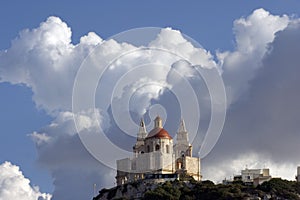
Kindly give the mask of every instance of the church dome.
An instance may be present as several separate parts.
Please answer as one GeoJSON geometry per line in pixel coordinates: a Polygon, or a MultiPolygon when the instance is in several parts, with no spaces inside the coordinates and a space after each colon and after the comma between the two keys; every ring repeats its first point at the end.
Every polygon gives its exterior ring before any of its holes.
{"type": "Polygon", "coordinates": [[[172,139],[172,138],[166,130],[162,128],[157,127],[151,130],[146,138],[153,138],[168,139],[172,139]]]}

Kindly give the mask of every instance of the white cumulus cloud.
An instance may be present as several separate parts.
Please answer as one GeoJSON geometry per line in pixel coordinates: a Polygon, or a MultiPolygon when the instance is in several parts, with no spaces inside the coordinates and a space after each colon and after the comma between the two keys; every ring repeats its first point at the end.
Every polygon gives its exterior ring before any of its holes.
{"type": "MultiPolygon", "coordinates": [[[[291,94],[299,94],[297,87],[291,88],[292,83],[285,83],[295,71],[295,60],[290,57],[299,43],[296,36],[288,37],[282,33],[288,33],[292,23],[296,23],[286,15],[280,16],[273,15],[262,9],[258,9],[248,16],[235,20],[233,29],[236,43],[234,51],[217,52],[216,58],[203,47],[195,47],[179,31],[168,28],[162,29],[155,39],[145,46],[147,50],[141,51],[141,47],[129,43],[103,39],[93,32],[81,37],[79,44],[73,44],[71,40],[72,32],[70,27],[58,17],[50,17],[38,27],[34,29],[21,31],[18,37],[14,39],[10,48],[0,52],[0,83],[5,81],[15,84],[22,84],[32,89],[34,101],[38,108],[46,110],[53,118],[52,123],[31,134],[38,151],[38,162],[48,169],[54,179],[54,188],[53,199],[86,199],[91,197],[91,189],[95,183],[100,186],[113,185],[115,172],[104,166],[91,155],[81,142],[74,123],[75,116],[79,131],[94,130],[99,125],[116,146],[131,148],[135,139],[123,133],[115,120],[124,120],[139,117],[154,103],[160,103],[166,107],[169,123],[165,124],[171,134],[176,132],[177,122],[181,116],[178,107],[183,103],[190,118],[186,119],[187,129],[193,123],[196,106],[192,102],[191,95],[185,95],[189,87],[183,87],[183,83],[187,81],[199,99],[199,105],[205,122],[210,116],[207,111],[211,107],[206,86],[198,82],[196,70],[198,66],[208,70],[216,68],[222,74],[230,106],[228,120],[232,124],[226,126],[223,135],[230,139],[220,141],[217,157],[219,163],[241,162],[246,163],[243,156],[234,160],[225,155],[234,151],[245,153],[252,144],[242,145],[232,145],[232,141],[243,142],[244,136],[255,144],[257,151],[264,150],[256,140],[266,133],[270,139],[273,134],[280,135],[272,119],[286,122],[290,112],[282,112],[277,119],[271,111],[275,106],[267,106],[267,110],[262,106],[255,106],[252,102],[256,102],[254,97],[245,106],[235,107],[245,95],[255,94],[271,104],[275,99],[279,99],[275,92],[269,93],[268,83],[278,83],[279,76],[268,76],[262,73],[270,82],[266,83],[263,78],[259,79],[260,70],[270,70],[272,61],[276,60],[271,49],[281,50],[280,58],[286,61],[290,74],[283,70],[283,66],[274,65],[278,71],[284,72],[281,85],[287,87],[291,94]],[[72,97],[73,85],[78,81],[84,86],[77,93],[78,103],[84,108],[77,113],[72,113],[72,97]],[[267,111],[259,117],[268,116],[248,125],[246,121],[255,121],[255,115],[249,115],[251,111],[267,111]],[[96,110],[84,107],[90,101],[87,97],[91,94],[95,95],[96,110]],[[85,64],[90,72],[75,80],[76,74],[85,64]],[[180,100],[171,102],[172,93],[168,90],[179,92],[180,100]],[[94,82],[98,83],[97,87],[89,87],[94,82]],[[269,127],[261,125],[266,120],[269,127]],[[257,91],[262,84],[263,91],[257,91]],[[89,54],[90,60],[84,60],[89,54]],[[111,63],[116,57],[120,58],[111,63]],[[288,43],[291,39],[295,43],[288,43]],[[103,76],[99,79],[101,72],[103,76]]],[[[222,167],[218,176],[227,176],[242,166],[237,164],[225,171],[222,167]]],[[[99,141],[94,141],[102,151],[110,155],[99,141]]],[[[217,162],[207,160],[207,170],[214,166],[217,162]]],[[[276,155],[266,160],[274,166],[276,155]]],[[[204,170],[208,178],[216,178],[204,170]]],[[[128,128],[135,134],[135,126],[128,128]]],[[[252,159],[267,159],[253,156],[252,159]]],[[[295,138],[294,131],[289,136],[295,138]]],[[[296,27],[293,32],[300,33],[296,27]]],[[[298,155],[295,151],[293,159],[298,155]]],[[[270,140],[269,145],[275,142],[270,140]]],[[[296,105],[295,101],[290,103],[296,105]]]]}
{"type": "Polygon", "coordinates": [[[235,20],[233,29],[234,31],[236,42],[236,50],[232,52],[226,51],[217,53],[218,59],[223,71],[223,78],[226,86],[226,90],[229,104],[233,103],[238,100],[241,95],[245,94],[249,87],[249,83],[256,75],[257,71],[262,65],[262,60],[268,49],[268,44],[272,42],[278,32],[284,30],[291,21],[287,15],[279,16],[273,15],[263,9],[257,9],[250,15],[248,17],[235,20]]]}
{"type": "Polygon", "coordinates": [[[50,194],[42,193],[39,191],[39,187],[30,185],[30,180],[24,176],[22,172],[18,166],[14,165],[9,162],[6,161],[0,165],[0,200],[16,199],[31,200],[48,200],[52,199],[50,194]]]}
{"type": "Polygon", "coordinates": [[[46,110],[47,112],[52,113],[62,109],[65,110],[70,110],[70,103],[74,78],[81,62],[94,47],[102,41],[100,37],[93,33],[91,33],[81,38],[81,43],[77,45],[71,44],[71,28],[58,17],[49,17],[46,21],[41,23],[39,27],[31,30],[27,29],[20,32],[19,36],[13,40],[11,47],[7,50],[0,52],[0,78],[1,82],[6,81],[15,84],[23,84],[31,88],[33,92],[33,99],[38,107],[46,110]]]}

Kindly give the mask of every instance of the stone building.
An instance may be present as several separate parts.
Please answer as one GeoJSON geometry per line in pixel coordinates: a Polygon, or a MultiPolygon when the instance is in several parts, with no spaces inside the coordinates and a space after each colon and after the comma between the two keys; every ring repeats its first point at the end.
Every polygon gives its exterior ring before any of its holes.
{"type": "Polygon", "coordinates": [[[269,169],[250,169],[246,168],[246,169],[241,171],[241,178],[244,183],[249,184],[254,184],[252,185],[256,186],[263,183],[263,182],[268,181],[272,178],[269,172],[269,169]]]}
{"type": "Polygon", "coordinates": [[[143,120],[141,120],[136,143],[133,147],[133,157],[117,160],[117,173],[116,180],[118,185],[143,179],[152,174],[161,174],[161,177],[166,177],[165,174],[182,174],[191,176],[196,180],[201,180],[200,165],[200,159],[196,157],[192,157],[192,147],[189,143],[188,138],[188,133],[185,127],[185,122],[181,120],[177,134],[176,144],[173,144],[173,139],[166,130],[162,127],[162,120],[158,115],[154,121],[154,128],[148,133],[143,120]]]}

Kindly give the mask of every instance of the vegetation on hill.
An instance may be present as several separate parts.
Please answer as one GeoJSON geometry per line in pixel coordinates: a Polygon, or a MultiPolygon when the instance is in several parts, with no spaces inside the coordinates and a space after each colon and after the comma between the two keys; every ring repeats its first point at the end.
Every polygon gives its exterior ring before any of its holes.
{"type": "MultiPolygon", "coordinates": [[[[300,200],[300,184],[294,181],[290,181],[284,180],[277,178],[275,178],[256,187],[249,185],[245,185],[241,182],[235,182],[226,185],[222,184],[215,184],[211,181],[207,181],[197,182],[192,180],[190,181],[180,181],[166,182],[162,184],[158,184],[156,187],[152,187],[145,190],[142,195],[139,199],[150,200],[158,200],[162,199],[171,200],[190,200],[194,199],[209,200],[213,199],[216,200],[224,200],[257,199],[277,199],[300,200]]],[[[104,196],[104,192],[108,192],[108,195],[106,195],[106,199],[130,199],[136,197],[135,194],[125,195],[119,196],[115,196],[118,187],[121,187],[124,195],[124,186],[119,186],[109,190],[102,190],[101,196],[104,196]]],[[[135,182],[135,188],[139,188],[138,187],[135,182]]],[[[126,189],[130,185],[126,185],[126,189]]]]}
{"type": "Polygon", "coordinates": [[[211,200],[212,199],[225,200],[229,200],[252,199],[256,197],[268,199],[280,199],[299,200],[300,188],[300,184],[293,181],[289,181],[276,178],[262,184],[256,187],[244,185],[242,182],[234,182],[228,185],[220,184],[215,185],[212,181],[195,182],[186,184],[183,182],[176,181],[172,183],[167,182],[151,191],[147,191],[144,195],[144,200],[157,199],[168,199],[172,200],[191,199],[211,200]]]}

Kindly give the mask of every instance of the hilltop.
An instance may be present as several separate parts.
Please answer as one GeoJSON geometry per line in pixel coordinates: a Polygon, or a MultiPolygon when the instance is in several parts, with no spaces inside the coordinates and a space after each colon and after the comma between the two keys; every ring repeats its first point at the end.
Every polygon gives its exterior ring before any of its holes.
{"type": "Polygon", "coordinates": [[[169,181],[162,183],[147,183],[142,181],[124,184],[108,189],[103,189],[99,191],[99,195],[93,198],[93,200],[116,199],[145,199],[143,200],[162,199],[178,200],[185,199],[218,200],[238,200],[243,199],[248,200],[271,199],[279,199],[300,200],[300,183],[293,181],[289,181],[278,178],[274,178],[255,187],[251,185],[245,185],[240,181],[236,181],[230,184],[225,185],[223,184],[215,184],[210,181],[197,182],[193,180],[185,181],[169,181]]]}

